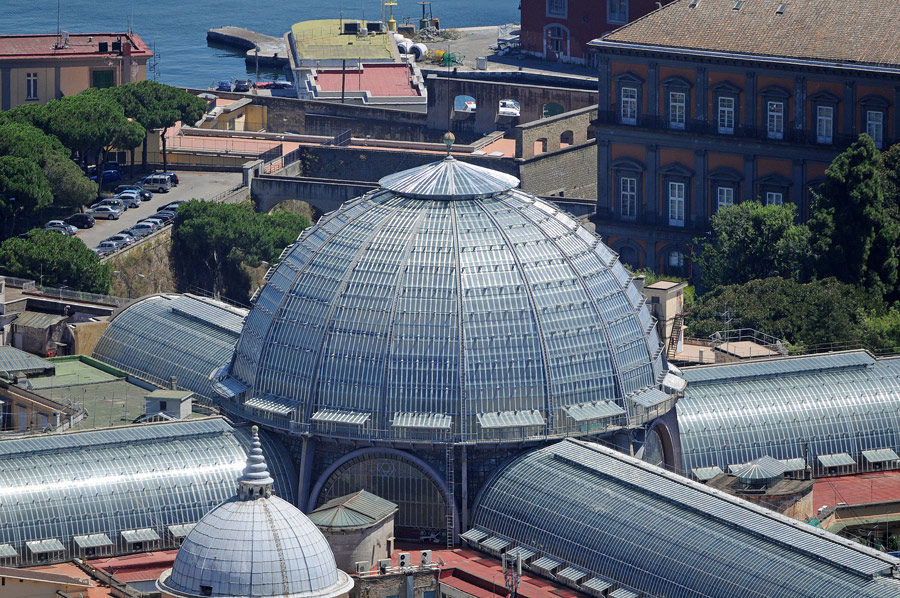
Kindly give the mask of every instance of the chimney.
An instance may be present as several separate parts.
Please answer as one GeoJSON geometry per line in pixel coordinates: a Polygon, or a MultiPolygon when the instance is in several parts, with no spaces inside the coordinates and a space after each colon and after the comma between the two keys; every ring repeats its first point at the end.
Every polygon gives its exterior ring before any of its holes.
{"type": "Polygon", "coordinates": [[[172,375],[170,379],[169,388],[171,390],[177,390],[177,380],[176,376],[172,375]]]}

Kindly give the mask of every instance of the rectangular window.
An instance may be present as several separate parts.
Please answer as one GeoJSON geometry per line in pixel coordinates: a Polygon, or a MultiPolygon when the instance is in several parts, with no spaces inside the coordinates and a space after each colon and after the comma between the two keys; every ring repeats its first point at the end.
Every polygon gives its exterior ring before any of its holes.
{"type": "Polygon", "coordinates": [[[26,73],[26,100],[38,100],[38,91],[37,89],[38,77],[37,73],[26,73]]]}
{"type": "Polygon", "coordinates": [[[767,104],[767,131],[769,139],[783,139],[784,123],[784,103],[779,101],[769,101],[767,104]]]}
{"type": "Polygon", "coordinates": [[[884,113],[879,110],[870,110],[866,112],[866,131],[872,138],[877,148],[881,149],[883,144],[883,121],[884,113]]]}
{"type": "Polygon", "coordinates": [[[834,108],[830,106],[817,106],[817,142],[831,144],[833,137],[833,122],[834,108]]]}
{"type": "Polygon", "coordinates": [[[683,92],[670,92],[669,97],[669,128],[680,129],[685,129],[686,109],[686,94],[683,92]]]}
{"type": "Polygon", "coordinates": [[[625,124],[636,124],[637,114],[637,88],[627,87],[623,87],[621,90],[621,109],[620,113],[621,117],[621,122],[625,124]]]}
{"type": "Polygon", "coordinates": [[[718,132],[725,134],[733,134],[734,130],[735,114],[735,99],[731,97],[720,97],[718,100],[718,132]]]}
{"type": "Polygon", "coordinates": [[[107,88],[115,86],[115,72],[112,70],[97,70],[91,72],[91,86],[97,88],[107,88]]]}
{"type": "Polygon", "coordinates": [[[607,0],[608,8],[608,14],[607,19],[609,23],[618,23],[623,24],[628,22],[628,0],[607,0]]]}
{"type": "Polygon", "coordinates": [[[669,194],[669,225],[674,226],[684,226],[685,218],[685,184],[680,182],[670,182],[668,186],[669,194]]]}
{"type": "Polygon", "coordinates": [[[766,192],[766,205],[775,205],[779,206],[783,205],[783,193],[779,192],[766,192]]]}
{"type": "Polygon", "coordinates": [[[547,16],[552,16],[565,18],[567,13],[567,0],[547,0],[547,16]]]}
{"type": "Polygon", "coordinates": [[[621,213],[623,217],[630,218],[635,218],[637,209],[637,178],[623,177],[620,180],[620,195],[621,213]]]}
{"type": "Polygon", "coordinates": [[[717,210],[721,210],[723,208],[732,206],[734,201],[734,189],[731,187],[717,187],[717,210]]]}

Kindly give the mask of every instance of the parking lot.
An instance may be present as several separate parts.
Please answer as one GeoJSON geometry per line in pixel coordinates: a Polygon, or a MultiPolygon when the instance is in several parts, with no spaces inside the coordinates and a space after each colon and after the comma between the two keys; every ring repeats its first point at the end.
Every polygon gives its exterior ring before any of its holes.
{"type": "Polygon", "coordinates": [[[79,229],[77,235],[88,247],[95,247],[104,239],[135,224],[140,220],[148,217],[166,205],[176,200],[205,199],[213,197],[239,184],[243,175],[239,172],[201,172],[177,171],[181,183],[166,193],[154,193],[151,200],[142,202],[140,207],[127,210],[118,220],[107,220],[97,219],[94,227],[90,229],[79,229]]]}

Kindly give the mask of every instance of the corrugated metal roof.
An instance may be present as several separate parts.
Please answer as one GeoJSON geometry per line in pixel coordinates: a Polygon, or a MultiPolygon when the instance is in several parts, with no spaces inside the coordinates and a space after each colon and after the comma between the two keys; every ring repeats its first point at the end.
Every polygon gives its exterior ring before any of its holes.
{"type": "Polygon", "coordinates": [[[864,450],[862,453],[866,460],[871,463],[877,463],[900,460],[900,456],[893,449],[885,448],[887,449],[864,450]]]}
{"type": "Polygon", "coordinates": [[[571,418],[578,422],[601,419],[613,418],[622,415],[626,413],[624,409],[612,401],[599,401],[595,402],[568,406],[565,409],[571,418]]]}
{"type": "Polygon", "coordinates": [[[28,375],[42,373],[47,373],[52,375],[55,371],[55,367],[53,363],[31,354],[20,350],[10,346],[0,346],[0,375],[9,375],[20,372],[28,375]]]}
{"type": "Polygon", "coordinates": [[[557,573],[556,577],[569,581],[573,583],[577,583],[588,576],[588,572],[577,567],[570,566],[557,573]]]}
{"type": "Polygon", "coordinates": [[[498,536],[495,536],[482,541],[480,543],[482,547],[499,552],[501,552],[512,543],[509,540],[498,536]]]}
{"type": "Polygon", "coordinates": [[[168,528],[169,531],[174,538],[185,538],[188,534],[194,527],[197,524],[193,523],[187,524],[177,524],[169,525],[168,528]]]}
{"type": "Polygon", "coordinates": [[[482,428],[489,429],[534,426],[542,426],[546,423],[540,412],[536,410],[519,410],[517,411],[503,411],[480,413],[477,414],[477,419],[479,424],[482,428]]]}
{"type": "Polygon", "coordinates": [[[639,594],[625,588],[620,588],[608,594],[609,598],[638,598],[639,594]]]}
{"type": "Polygon", "coordinates": [[[817,457],[820,464],[825,467],[832,467],[851,466],[856,464],[856,462],[848,453],[836,453],[832,454],[820,455],[817,457]]]}
{"type": "Polygon", "coordinates": [[[73,537],[74,542],[81,548],[93,548],[109,546],[114,544],[106,534],[100,533],[101,534],[96,534],[76,536],[73,537]]]}
{"type": "Polygon", "coordinates": [[[791,458],[780,460],[785,466],[785,472],[801,471],[806,469],[807,465],[805,459],[801,458],[791,458]]]}
{"type": "Polygon", "coordinates": [[[656,388],[650,388],[638,392],[628,397],[633,402],[645,408],[651,408],[664,402],[670,399],[670,395],[656,388]]]}
{"type": "Polygon", "coordinates": [[[604,579],[597,577],[587,580],[581,585],[597,592],[602,592],[610,588],[615,584],[611,582],[604,579]]]}
{"type": "Polygon", "coordinates": [[[720,474],[724,473],[722,469],[717,466],[711,467],[696,468],[692,469],[692,474],[700,481],[707,481],[715,477],[720,474]]]}
{"type": "Polygon", "coordinates": [[[864,351],[849,352],[791,358],[781,358],[761,360],[745,363],[725,364],[684,368],[683,373],[684,377],[691,386],[712,383],[733,382],[746,379],[832,370],[863,368],[875,363],[874,358],[864,351]]]}
{"type": "Polygon", "coordinates": [[[355,493],[332,499],[314,510],[309,516],[316,525],[324,527],[365,527],[373,524],[396,512],[398,505],[366,491],[362,490],[355,493]]]}
{"type": "Polygon", "coordinates": [[[448,155],[443,160],[387,176],[379,180],[379,185],[383,188],[403,196],[421,199],[462,200],[489,197],[517,187],[521,181],[515,177],[507,174],[459,161],[448,155]]]}
{"type": "Polygon", "coordinates": [[[440,414],[399,412],[394,414],[392,426],[402,428],[439,429],[450,429],[452,422],[452,418],[450,415],[440,414]]]}
{"type": "Polygon", "coordinates": [[[266,397],[253,397],[244,402],[244,406],[280,415],[286,415],[291,413],[298,405],[299,401],[286,402],[281,400],[276,400],[266,397]]]}
{"type": "Polygon", "coordinates": [[[311,420],[316,422],[331,423],[338,423],[352,425],[364,425],[371,418],[371,413],[346,410],[330,409],[319,409],[312,415],[311,420]]]}
{"type": "Polygon", "coordinates": [[[121,534],[124,540],[129,543],[146,542],[150,542],[160,540],[160,536],[156,532],[156,531],[150,528],[140,528],[142,529],[130,530],[125,530],[121,532],[121,534]]]}
{"type": "Polygon", "coordinates": [[[25,542],[27,547],[33,554],[39,554],[62,551],[65,549],[63,545],[59,540],[54,538],[55,539],[49,539],[25,542]]]}
{"type": "Polygon", "coordinates": [[[460,537],[471,542],[475,543],[479,542],[490,535],[489,533],[483,530],[475,528],[473,528],[460,535],[460,537]]]}
{"type": "Polygon", "coordinates": [[[67,317],[59,314],[48,314],[39,312],[27,311],[23,311],[16,319],[13,323],[14,326],[20,326],[39,329],[45,329],[67,319],[67,317]]]}
{"type": "Polygon", "coordinates": [[[18,557],[18,552],[9,544],[0,544],[0,558],[5,558],[18,557]]]}
{"type": "Polygon", "coordinates": [[[764,456],[745,464],[732,472],[738,478],[743,481],[754,481],[770,479],[783,475],[785,471],[785,465],[778,460],[768,456],[764,456]]]}
{"type": "Polygon", "coordinates": [[[507,552],[507,556],[513,559],[516,559],[520,557],[523,562],[525,562],[529,559],[536,555],[536,552],[526,547],[522,546],[517,546],[507,552]]]}
{"type": "Polygon", "coordinates": [[[545,555],[532,563],[531,566],[548,571],[552,571],[554,569],[562,565],[563,562],[554,558],[550,556],[545,555]]]}

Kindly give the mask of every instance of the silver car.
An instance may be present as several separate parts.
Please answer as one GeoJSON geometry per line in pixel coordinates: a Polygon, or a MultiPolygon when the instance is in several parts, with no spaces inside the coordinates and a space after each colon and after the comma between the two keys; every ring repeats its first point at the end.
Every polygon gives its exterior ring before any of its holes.
{"type": "Polygon", "coordinates": [[[115,241],[107,240],[102,242],[95,248],[97,252],[103,255],[108,255],[118,250],[121,246],[115,241]]]}
{"type": "Polygon", "coordinates": [[[95,218],[112,219],[117,220],[121,215],[121,211],[113,207],[106,205],[102,205],[86,211],[95,218]]]}

